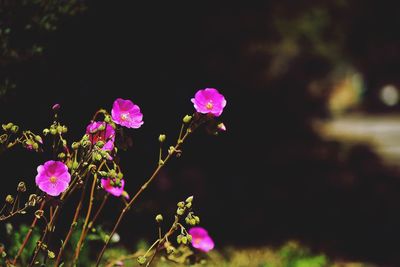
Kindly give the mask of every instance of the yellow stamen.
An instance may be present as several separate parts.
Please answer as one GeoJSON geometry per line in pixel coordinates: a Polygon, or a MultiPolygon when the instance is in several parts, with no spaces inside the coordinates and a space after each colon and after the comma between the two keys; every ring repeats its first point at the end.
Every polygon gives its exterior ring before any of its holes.
{"type": "Polygon", "coordinates": [[[122,120],[127,120],[129,116],[128,114],[122,114],[121,117],[122,120]]]}
{"type": "Polygon", "coordinates": [[[57,181],[57,177],[53,176],[51,176],[49,180],[50,180],[51,183],[56,183],[57,181]]]}
{"type": "Polygon", "coordinates": [[[210,110],[213,108],[213,105],[211,101],[206,104],[206,108],[210,110]]]}

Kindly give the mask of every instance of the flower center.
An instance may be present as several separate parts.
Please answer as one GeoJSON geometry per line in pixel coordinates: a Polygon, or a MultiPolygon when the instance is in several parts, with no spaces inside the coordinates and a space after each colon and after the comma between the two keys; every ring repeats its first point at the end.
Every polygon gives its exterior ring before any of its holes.
{"type": "Polygon", "coordinates": [[[122,120],[126,121],[127,120],[129,119],[129,114],[125,113],[122,113],[124,114],[120,114],[122,115],[120,116],[122,120]]]}
{"type": "Polygon", "coordinates": [[[191,241],[196,245],[199,245],[201,243],[201,239],[199,238],[195,238],[191,241]]]}
{"type": "Polygon", "coordinates": [[[213,108],[213,104],[212,101],[210,101],[206,104],[206,108],[209,110],[211,110],[213,108]]]}
{"type": "Polygon", "coordinates": [[[57,181],[57,177],[53,176],[51,176],[49,180],[51,183],[55,184],[57,181]]]}

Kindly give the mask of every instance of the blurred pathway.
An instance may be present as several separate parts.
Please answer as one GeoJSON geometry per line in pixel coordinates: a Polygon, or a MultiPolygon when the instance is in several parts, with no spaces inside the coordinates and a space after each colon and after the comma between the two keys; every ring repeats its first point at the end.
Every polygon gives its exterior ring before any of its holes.
{"type": "Polygon", "coordinates": [[[374,150],[378,153],[387,164],[400,167],[400,114],[384,114],[380,115],[360,114],[352,114],[326,121],[318,121],[315,125],[318,132],[326,139],[358,143],[369,143],[374,150]]]}

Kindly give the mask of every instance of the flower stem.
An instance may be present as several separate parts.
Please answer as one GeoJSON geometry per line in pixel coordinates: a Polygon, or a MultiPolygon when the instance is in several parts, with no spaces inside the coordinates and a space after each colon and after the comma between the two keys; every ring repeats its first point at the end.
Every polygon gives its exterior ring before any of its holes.
{"type": "Polygon", "coordinates": [[[178,140],[175,146],[174,145],[174,150],[166,156],[164,160],[163,159],[164,164],[161,165],[159,164],[150,177],[142,186],[121,212],[113,228],[100,253],[97,259],[96,266],[99,266],[100,262],[105,251],[111,239],[115,233],[121,221],[125,214],[134,203],[135,201],[138,197],[147,187],[154,179],[162,168],[176,151],[183,143],[184,141],[191,132],[188,128],[185,134],[182,138],[178,138],[178,140]]]}
{"type": "MultiPolygon", "coordinates": [[[[17,253],[17,254],[13,260],[12,264],[15,265],[16,265],[17,259],[19,258],[28,242],[30,238],[34,228],[36,225],[38,218],[35,216],[33,221],[32,222],[29,230],[22,244],[17,253]]],[[[45,201],[43,200],[40,206],[39,210],[42,210],[45,204],[45,201]]]]}
{"type": "MultiPolygon", "coordinates": [[[[85,236],[86,236],[86,229],[88,225],[92,209],[94,200],[94,192],[96,187],[97,177],[97,173],[95,173],[93,177],[93,181],[91,189],[89,207],[88,205],[88,209],[84,223],[79,241],[78,241],[74,256],[73,262],[76,263],[80,253],[82,244],[83,244],[85,236]]],[[[103,165],[104,164],[104,160],[102,164],[103,165]]]]}
{"type": "MultiPolygon", "coordinates": [[[[62,256],[64,249],[72,235],[72,233],[75,227],[76,227],[78,216],[79,216],[83,201],[85,193],[85,186],[82,189],[80,200],[77,207],[69,230],[60,249],[55,262],[54,266],[58,266],[62,256]]],[[[85,184],[86,185],[87,180],[86,178],[85,184]]]]}

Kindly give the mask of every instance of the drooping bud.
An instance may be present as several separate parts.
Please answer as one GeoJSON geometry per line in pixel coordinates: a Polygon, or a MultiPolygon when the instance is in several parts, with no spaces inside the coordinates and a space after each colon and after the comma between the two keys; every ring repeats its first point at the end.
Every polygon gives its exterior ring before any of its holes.
{"type": "Polygon", "coordinates": [[[16,133],[18,132],[19,128],[19,126],[15,125],[14,124],[11,128],[11,132],[16,133]]]}
{"type": "Polygon", "coordinates": [[[10,204],[12,204],[14,201],[14,197],[11,195],[7,195],[5,201],[10,204]]]}
{"type": "Polygon", "coordinates": [[[160,143],[163,143],[165,141],[166,137],[166,135],[164,134],[160,134],[158,139],[160,143]]]}
{"type": "Polygon", "coordinates": [[[187,124],[188,123],[191,121],[192,117],[193,116],[187,115],[185,115],[184,119],[183,117],[183,122],[187,124]]]}
{"type": "Polygon", "coordinates": [[[138,263],[141,265],[145,264],[147,260],[148,259],[144,256],[139,256],[137,259],[138,263]]]}
{"type": "Polygon", "coordinates": [[[187,202],[185,203],[189,203],[193,201],[193,196],[189,196],[185,201],[187,202]]]}
{"type": "Polygon", "coordinates": [[[37,212],[36,210],[34,214],[37,219],[39,219],[43,216],[44,212],[43,210],[37,210],[37,212]]]}
{"type": "Polygon", "coordinates": [[[159,223],[163,221],[163,216],[160,214],[158,214],[155,218],[155,220],[159,223]]]}
{"type": "Polygon", "coordinates": [[[26,187],[25,183],[21,181],[21,183],[20,181],[17,187],[17,191],[20,192],[24,192],[26,191],[26,187]]]}

